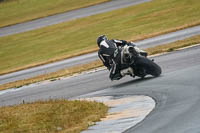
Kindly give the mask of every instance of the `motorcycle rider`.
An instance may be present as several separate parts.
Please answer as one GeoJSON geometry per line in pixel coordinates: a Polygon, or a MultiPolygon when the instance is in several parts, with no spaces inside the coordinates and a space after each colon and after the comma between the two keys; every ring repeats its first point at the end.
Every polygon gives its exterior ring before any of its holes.
{"type": "Polygon", "coordinates": [[[121,52],[119,48],[120,47],[122,47],[126,45],[133,46],[137,52],[138,52],[142,55],[146,57],[148,53],[142,50],[137,47],[136,46],[133,42],[128,42],[124,40],[118,40],[114,39],[110,40],[104,35],[102,35],[97,38],[97,43],[99,48],[98,55],[99,57],[102,61],[104,65],[105,66],[106,66],[109,71],[110,69],[110,73],[109,78],[112,80],[118,80],[120,79],[128,73],[128,72],[133,73],[133,69],[130,67],[124,70],[122,70],[120,69],[121,59],[121,52]]]}

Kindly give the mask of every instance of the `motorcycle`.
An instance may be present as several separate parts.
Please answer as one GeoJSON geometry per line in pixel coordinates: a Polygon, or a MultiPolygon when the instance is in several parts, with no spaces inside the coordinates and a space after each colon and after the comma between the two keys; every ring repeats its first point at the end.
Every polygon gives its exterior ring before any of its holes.
{"type": "Polygon", "coordinates": [[[151,75],[155,77],[159,77],[162,72],[161,67],[154,62],[154,60],[151,60],[146,57],[148,56],[141,55],[141,50],[137,47],[125,45],[124,47],[119,48],[121,52],[121,75],[126,76],[124,75],[129,75],[133,77],[137,76],[143,78],[147,75],[151,75]],[[133,69],[130,69],[131,68],[133,69]]]}

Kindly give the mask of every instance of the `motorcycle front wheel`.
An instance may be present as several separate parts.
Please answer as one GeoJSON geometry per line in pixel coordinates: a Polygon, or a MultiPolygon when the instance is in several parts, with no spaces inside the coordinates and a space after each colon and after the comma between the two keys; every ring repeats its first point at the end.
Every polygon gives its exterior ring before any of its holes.
{"type": "MultiPolygon", "coordinates": [[[[151,60],[145,57],[140,56],[136,58],[135,63],[138,70],[141,71],[139,70],[145,71],[146,75],[149,74],[155,77],[161,76],[160,75],[162,72],[161,67],[155,63],[151,60]]],[[[143,75],[142,76],[143,78],[143,75]]]]}

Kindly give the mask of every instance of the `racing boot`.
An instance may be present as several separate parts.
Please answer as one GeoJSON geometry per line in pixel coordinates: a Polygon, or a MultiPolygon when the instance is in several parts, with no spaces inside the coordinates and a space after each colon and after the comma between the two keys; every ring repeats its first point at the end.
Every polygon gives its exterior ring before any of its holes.
{"type": "Polygon", "coordinates": [[[111,81],[116,80],[118,80],[122,78],[122,75],[119,73],[116,74],[112,76],[110,76],[111,81]]]}

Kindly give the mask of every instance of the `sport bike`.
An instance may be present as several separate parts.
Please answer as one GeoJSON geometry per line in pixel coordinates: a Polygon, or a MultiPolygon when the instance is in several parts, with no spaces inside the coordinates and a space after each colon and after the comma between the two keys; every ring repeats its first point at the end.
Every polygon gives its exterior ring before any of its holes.
{"type": "Polygon", "coordinates": [[[123,47],[119,48],[119,50],[121,53],[121,64],[120,68],[122,76],[129,75],[133,77],[137,76],[143,78],[147,75],[151,75],[155,77],[156,77],[160,76],[161,72],[162,72],[161,67],[154,62],[154,60],[149,59],[145,56],[142,56],[140,52],[138,52],[138,48],[136,47],[126,45],[123,47]],[[133,69],[130,69],[131,68],[133,69]]]}

